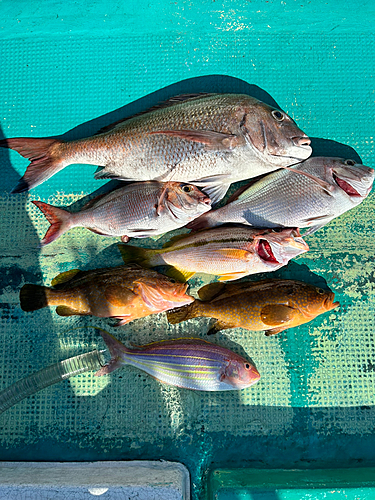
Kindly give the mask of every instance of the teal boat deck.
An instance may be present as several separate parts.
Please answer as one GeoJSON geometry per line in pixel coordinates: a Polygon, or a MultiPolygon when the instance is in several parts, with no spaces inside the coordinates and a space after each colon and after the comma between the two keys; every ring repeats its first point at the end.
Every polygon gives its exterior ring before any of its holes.
{"type": "MultiPolygon", "coordinates": [[[[325,2],[265,1],[135,2],[51,2],[36,4],[3,0],[0,4],[0,138],[17,136],[77,138],[89,136],[105,125],[145,109],[175,94],[202,92],[245,92],[285,110],[312,139],[313,154],[352,158],[374,168],[375,63],[374,52],[375,6],[370,2],[325,2]]],[[[167,460],[184,462],[191,474],[193,499],[205,496],[209,470],[244,466],[265,469],[360,467],[375,466],[375,277],[375,197],[372,193],[362,204],[307,238],[310,250],[273,275],[325,284],[332,288],[341,307],[303,326],[269,337],[235,328],[209,339],[252,357],[262,377],[259,383],[244,392],[198,393],[164,385],[129,366],[106,377],[95,378],[91,372],[46,389],[0,415],[0,461],[167,460]]],[[[54,204],[78,206],[82,197],[102,189],[105,183],[94,179],[95,166],[73,164],[27,194],[9,194],[29,163],[16,153],[0,148],[0,247],[1,316],[0,321],[0,390],[33,372],[68,357],[105,346],[95,329],[79,327],[92,325],[104,327],[122,341],[137,344],[179,336],[205,336],[209,321],[203,318],[173,326],[168,325],[165,314],[144,318],[118,329],[110,327],[110,321],[82,317],[60,318],[52,308],[25,314],[19,306],[19,290],[24,283],[49,284],[58,273],[75,268],[84,269],[122,264],[115,238],[104,238],[83,229],[74,229],[41,250],[38,245],[49,224],[30,200],[40,200],[54,204]]],[[[171,235],[155,240],[133,240],[133,244],[161,246],[171,235]]],[[[213,277],[197,276],[192,281],[193,292],[213,277]]]]}

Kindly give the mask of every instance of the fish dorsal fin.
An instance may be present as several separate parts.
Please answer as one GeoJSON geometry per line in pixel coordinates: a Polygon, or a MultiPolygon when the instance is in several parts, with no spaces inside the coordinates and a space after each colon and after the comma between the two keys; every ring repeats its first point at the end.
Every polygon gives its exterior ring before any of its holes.
{"type": "Polygon", "coordinates": [[[215,282],[206,285],[199,289],[198,294],[199,298],[203,301],[208,301],[219,296],[223,293],[225,292],[226,285],[223,283],[219,282],[215,282]]]}
{"type": "Polygon", "coordinates": [[[168,339],[157,341],[151,342],[138,347],[138,349],[143,349],[151,347],[163,346],[167,344],[172,345],[182,345],[193,344],[207,345],[211,345],[211,343],[207,341],[200,338],[188,337],[184,337],[180,338],[172,339],[168,339]]]}
{"type": "Polygon", "coordinates": [[[115,128],[119,125],[133,118],[146,114],[150,113],[159,109],[166,108],[177,105],[186,101],[195,100],[215,95],[214,93],[198,93],[196,94],[183,94],[174,96],[151,107],[145,110],[122,119],[116,121],[104,127],[97,131],[95,135],[105,133],[115,128]]]}
{"type": "Polygon", "coordinates": [[[66,283],[73,279],[73,278],[77,276],[78,273],[82,273],[82,271],[78,269],[75,269],[67,271],[61,273],[54,278],[51,283],[51,286],[55,287],[55,286],[66,283]]]}
{"type": "Polygon", "coordinates": [[[274,327],[281,326],[285,323],[289,322],[296,316],[297,310],[293,308],[283,304],[268,304],[262,309],[260,314],[262,322],[268,326],[274,327]]]}

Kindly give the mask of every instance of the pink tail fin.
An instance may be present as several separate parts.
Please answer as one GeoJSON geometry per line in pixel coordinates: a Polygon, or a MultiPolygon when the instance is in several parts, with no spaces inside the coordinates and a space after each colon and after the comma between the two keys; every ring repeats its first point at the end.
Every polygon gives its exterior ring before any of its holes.
{"type": "Polygon", "coordinates": [[[47,245],[52,242],[58,238],[71,227],[70,222],[71,214],[67,211],[39,201],[32,201],[43,213],[51,225],[47,231],[44,237],[41,241],[41,246],[47,245]]]}
{"type": "Polygon", "coordinates": [[[25,138],[12,138],[0,140],[0,147],[8,148],[16,151],[21,155],[31,161],[24,175],[12,191],[12,193],[19,193],[30,189],[42,183],[64,167],[58,145],[59,146],[63,141],[52,139],[25,138]]]}

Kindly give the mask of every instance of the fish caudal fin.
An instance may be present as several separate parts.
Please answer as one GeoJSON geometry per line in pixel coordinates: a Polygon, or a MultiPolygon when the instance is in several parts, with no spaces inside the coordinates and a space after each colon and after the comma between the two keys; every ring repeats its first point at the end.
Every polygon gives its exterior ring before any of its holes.
{"type": "Polygon", "coordinates": [[[193,304],[189,304],[175,309],[173,310],[167,311],[167,318],[170,324],[176,324],[187,320],[195,316],[196,315],[192,314],[194,303],[193,304]]]}
{"type": "Polygon", "coordinates": [[[71,214],[67,211],[40,201],[32,201],[43,213],[51,225],[47,231],[43,239],[41,240],[40,245],[43,246],[48,244],[52,242],[58,238],[71,227],[70,222],[71,214]]]}
{"type": "Polygon", "coordinates": [[[25,284],[20,291],[20,301],[21,309],[26,312],[29,312],[41,309],[48,306],[48,303],[46,295],[46,287],[32,284],[25,284]]]}
{"type": "Polygon", "coordinates": [[[119,249],[123,260],[125,264],[132,263],[137,263],[144,267],[152,267],[152,264],[150,264],[150,258],[154,251],[151,249],[147,249],[130,245],[124,244],[118,244],[119,249]]]}
{"type": "Polygon", "coordinates": [[[25,137],[5,139],[0,141],[0,147],[7,148],[17,151],[23,157],[28,158],[31,162],[27,168],[24,175],[12,191],[12,193],[20,193],[28,190],[42,183],[64,167],[59,149],[59,145],[64,141],[54,139],[26,138],[25,137]]]}
{"type": "Polygon", "coordinates": [[[218,226],[221,224],[220,221],[216,221],[212,215],[215,211],[211,211],[207,214],[204,214],[201,216],[188,223],[185,227],[194,231],[209,228],[218,226]]]}
{"type": "Polygon", "coordinates": [[[111,356],[110,361],[97,372],[96,371],[95,376],[100,376],[108,374],[121,367],[124,363],[122,357],[128,350],[124,345],[113,336],[104,330],[100,329],[100,333],[110,352],[111,356]]]}

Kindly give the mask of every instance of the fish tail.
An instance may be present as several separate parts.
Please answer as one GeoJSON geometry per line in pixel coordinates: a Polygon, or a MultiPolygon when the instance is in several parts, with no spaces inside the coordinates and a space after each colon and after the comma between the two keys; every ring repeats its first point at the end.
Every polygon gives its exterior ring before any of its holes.
{"type": "Polygon", "coordinates": [[[170,324],[176,324],[187,320],[196,316],[195,311],[196,307],[195,306],[195,301],[194,303],[183,306],[169,311],[167,311],[167,318],[170,324]]]}
{"type": "Polygon", "coordinates": [[[43,202],[37,201],[32,201],[43,213],[51,225],[47,231],[44,237],[41,241],[41,246],[47,245],[55,240],[68,230],[71,226],[70,222],[71,216],[70,212],[65,210],[48,204],[43,202]]]}
{"type": "Polygon", "coordinates": [[[108,374],[119,368],[124,364],[123,355],[129,351],[124,345],[113,336],[107,332],[99,328],[100,333],[110,352],[111,358],[109,362],[98,371],[95,374],[95,376],[100,376],[108,374]]]}
{"type": "Polygon", "coordinates": [[[119,244],[118,247],[120,251],[123,260],[125,264],[132,263],[137,263],[144,267],[152,267],[151,258],[156,251],[152,249],[147,249],[130,245],[124,244],[119,244]]]}
{"type": "Polygon", "coordinates": [[[20,291],[20,301],[21,309],[26,312],[29,312],[41,309],[48,306],[48,301],[46,292],[47,288],[43,286],[31,284],[25,284],[20,291]]]}
{"type": "Polygon", "coordinates": [[[64,141],[54,139],[40,138],[27,138],[22,137],[18,138],[13,138],[5,139],[0,141],[0,147],[7,148],[17,151],[20,155],[32,161],[28,166],[24,175],[12,191],[12,193],[20,193],[28,190],[42,183],[64,167],[63,159],[59,150],[59,147],[64,141]]]}

